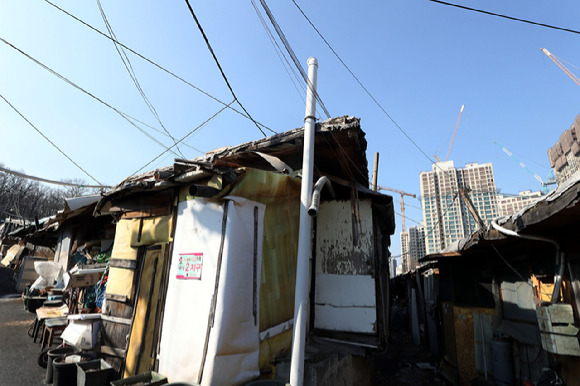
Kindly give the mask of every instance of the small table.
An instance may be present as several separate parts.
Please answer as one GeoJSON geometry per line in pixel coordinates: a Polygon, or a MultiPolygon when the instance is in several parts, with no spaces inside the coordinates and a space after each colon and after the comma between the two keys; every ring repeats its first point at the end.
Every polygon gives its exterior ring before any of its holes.
{"type": "Polygon", "coordinates": [[[37,315],[34,327],[33,338],[33,342],[36,342],[36,340],[40,327],[45,321],[47,319],[66,318],[68,311],[68,306],[64,305],[58,307],[41,307],[35,310],[37,315]]]}

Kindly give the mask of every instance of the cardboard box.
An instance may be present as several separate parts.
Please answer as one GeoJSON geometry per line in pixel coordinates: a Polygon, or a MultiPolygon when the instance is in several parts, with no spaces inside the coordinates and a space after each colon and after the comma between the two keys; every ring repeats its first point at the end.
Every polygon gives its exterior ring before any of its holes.
{"type": "Polygon", "coordinates": [[[68,315],[69,324],[63,332],[61,338],[68,344],[77,348],[84,349],[92,349],[96,344],[99,330],[101,326],[101,314],[81,314],[77,315],[68,315]]]}

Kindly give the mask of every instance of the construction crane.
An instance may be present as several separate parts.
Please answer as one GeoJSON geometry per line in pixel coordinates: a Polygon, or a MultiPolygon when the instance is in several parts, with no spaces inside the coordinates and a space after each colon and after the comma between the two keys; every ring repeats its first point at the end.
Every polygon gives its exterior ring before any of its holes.
{"type": "Polygon", "coordinates": [[[542,189],[544,193],[548,192],[547,186],[556,184],[555,179],[548,178],[545,183],[539,175],[534,172],[523,162],[513,155],[514,154],[504,146],[495,141],[492,142],[495,144],[505,153],[523,168],[535,178],[542,185],[542,189]]]}
{"type": "Polygon", "coordinates": [[[462,104],[457,120],[452,137],[448,150],[447,155],[446,153],[445,161],[448,161],[450,153],[454,143],[454,140],[456,136],[458,128],[465,105],[463,104],[462,104]]]}
{"type": "Polygon", "coordinates": [[[559,67],[578,85],[580,86],[580,79],[573,74],[560,60],[552,54],[546,49],[544,48],[539,49],[545,54],[559,67]]]}
{"type": "Polygon", "coordinates": [[[404,232],[406,231],[405,220],[405,215],[404,196],[407,196],[415,198],[416,198],[416,195],[402,191],[401,190],[387,187],[385,187],[378,185],[380,186],[377,186],[378,190],[385,190],[393,192],[400,194],[401,198],[401,213],[402,227],[402,231],[404,232]]]}
{"type": "MultiPolygon", "coordinates": [[[[452,137],[445,159],[445,161],[448,161],[452,147],[453,147],[454,142],[457,132],[458,128],[461,118],[465,105],[463,104],[462,104],[456,123],[452,137]]],[[[441,162],[441,160],[437,155],[437,151],[434,155],[438,162],[441,162]]]]}

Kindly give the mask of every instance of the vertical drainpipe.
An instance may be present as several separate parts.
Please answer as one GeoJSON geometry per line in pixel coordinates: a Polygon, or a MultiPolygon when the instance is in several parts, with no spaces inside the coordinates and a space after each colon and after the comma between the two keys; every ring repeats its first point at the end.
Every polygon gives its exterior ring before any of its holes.
{"type": "Polygon", "coordinates": [[[318,63],[316,58],[310,57],[308,61],[308,83],[304,131],[304,141],[300,209],[300,218],[296,276],[295,299],[294,321],[290,375],[290,385],[295,386],[302,386],[304,376],[304,358],[308,300],[308,293],[309,261],[311,250],[311,218],[307,213],[312,193],[314,154],[314,136],[315,130],[316,92],[318,63]]]}

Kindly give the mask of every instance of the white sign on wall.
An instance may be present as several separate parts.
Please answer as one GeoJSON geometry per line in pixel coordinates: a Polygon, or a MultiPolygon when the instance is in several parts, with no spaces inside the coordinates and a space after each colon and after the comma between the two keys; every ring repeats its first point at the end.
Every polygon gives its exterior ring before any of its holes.
{"type": "Polygon", "coordinates": [[[203,253],[180,253],[177,268],[176,279],[190,279],[201,280],[201,276],[203,263],[203,253]]]}

